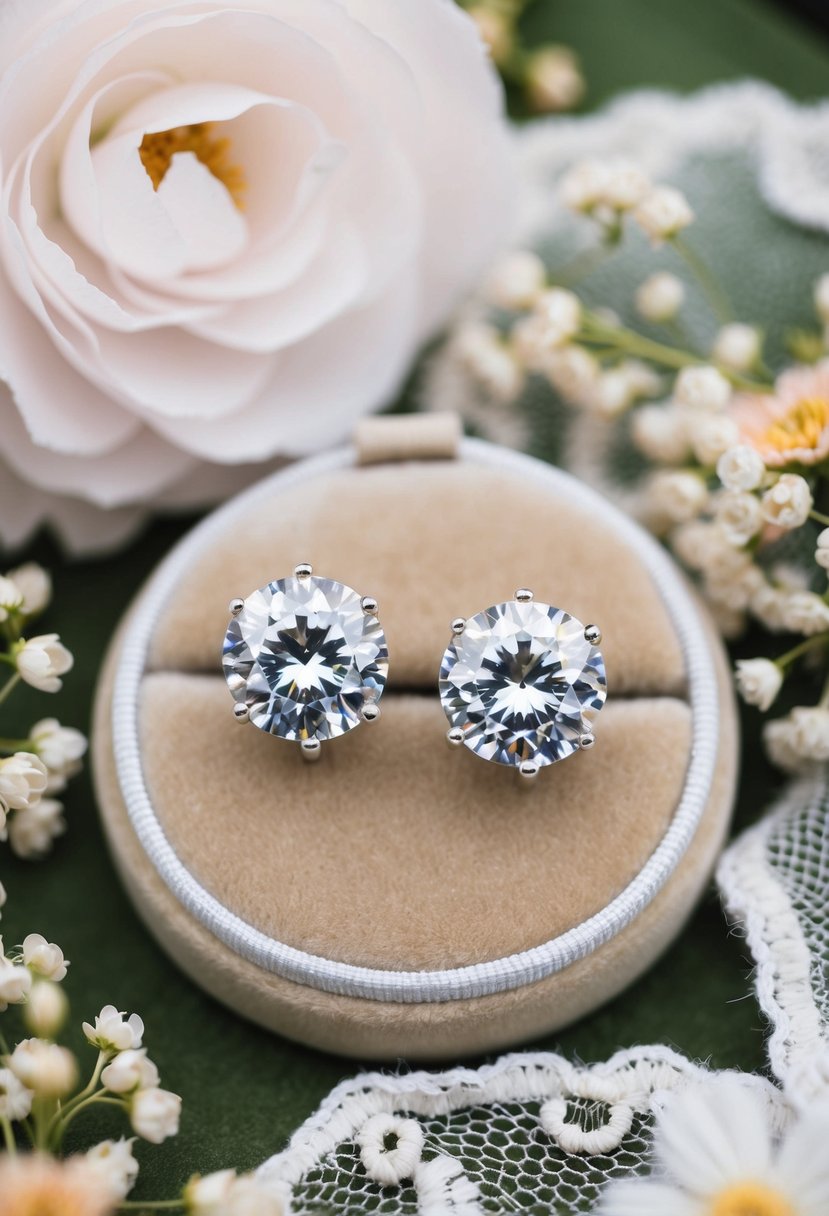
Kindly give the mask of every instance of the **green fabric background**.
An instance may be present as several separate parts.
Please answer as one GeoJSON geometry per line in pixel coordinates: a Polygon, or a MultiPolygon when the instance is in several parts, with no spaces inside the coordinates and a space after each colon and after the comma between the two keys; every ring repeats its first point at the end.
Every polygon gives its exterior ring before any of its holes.
{"type": "MultiPolygon", "coordinates": [[[[356,1063],[308,1051],[253,1028],[205,996],[177,972],[137,920],[114,875],[101,836],[87,775],[73,783],[66,801],[70,830],[48,862],[25,865],[0,850],[0,874],[10,896],[1,927],[8,943],[19,942],[27,931],[39,931],[62,944],[73,964],[67,986],[78,1025],[107,1002],[141,1013],[147,1023],[146,1043],[161,1069],[163,1083],[185,1097],[181,1136],[161,1147],[139,1146],[143,1177],[134,1197],[160,1198],[174,1193],[192,1172],[227,1166],[253,1167],[278,1148],[336,1082],[358,1069],[356,1063]]],[[[526,19],[527,37],[535,42],[551,38],[572,44],[582,55],[593,107],[622,90],[648,85],[690,89],[718,80],[760,76],[804,99],[823,95],[829,75],[829,51],[819,38],[757,0],[577,0],[538,0],[526,19]]],[[[566,1032],[537,1044],[588,1060],[602,1058],[621,1046],[660,1041],[716,1066],[764,1067],[764,1032],[756,1006],[748,993],[750,961],[742,941],[729,935],[713,893],[669,954],[641,982],[610,1005],[566,1032]]],[[[55,712],[64,722],[86,726],[98,667],[113,630],[132,594],[187,525],[169,522],[157,524],[117,558],[93,563],[66,563],[46,537],[27,553],[54,569],[58,596],[43,626],[60,632],[77,657],[76,668],[57,699],[21,693],[0,716],[0,734],[12,734],[20,724],[55,712]]],[[[738,823],[752,818],[768,798],[776,780],[759,755],[756,717],[747,713],[744,774],[738,823]]],[[[76,1148],[123,1130],[118,1121],[92,1112],[78,1122],[70,1147],[76,1148]]]]}

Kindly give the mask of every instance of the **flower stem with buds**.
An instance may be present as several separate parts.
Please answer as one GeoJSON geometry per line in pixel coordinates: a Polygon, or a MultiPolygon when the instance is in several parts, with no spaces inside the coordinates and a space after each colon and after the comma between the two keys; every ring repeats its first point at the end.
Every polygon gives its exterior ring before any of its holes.
{"type": "Polygon", "coordinates": [[[679,236],[674,236],[671,241],[672,246],[683,260],[703,291],[714,314],[722,325],[734,320],[734,310],[719,281],[696,251],[679,236]]]}

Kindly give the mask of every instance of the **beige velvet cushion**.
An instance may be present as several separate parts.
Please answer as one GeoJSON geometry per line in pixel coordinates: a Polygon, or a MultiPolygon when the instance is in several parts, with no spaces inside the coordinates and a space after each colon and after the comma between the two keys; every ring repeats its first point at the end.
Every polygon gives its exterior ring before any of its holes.
{"type": "MultiPolygon", "coordinates": [[[[175,852],[204,887],[247,922],[289,945],[336,960],[385,969],[446,969],[509,955],[543,943],[600,910],[630,882],[659,842],[676,809],[689,759],[691,722],[680,646],[656,589],[634,555],[593,515],[514,473],[449,459],[342,469],[261,505],[181,576],[154,637],[141,693],[140,728],[145,778],[159,819],[175,852]],[[447,725],[435,692],[449,621],[511,596],[519,585],[603,628],[610,699],[596,726],[597,746],[541,773],[532,792],[521,791],[513,773],[443,744],[447,725]],[[320,764],[304,766],[296,748],[234,721],[219,662],[229,600],[291,571],[299,560],[378,599],[392,661],[380,720],[324,747],[320,764]]],[[[502,1047],[556,1028],[598,1005],[636,978],[671,941],[706,882],[725,831],[735,780],[736,742],[730,680],[714,635],[722,702],[719,769],[708,808],[692,848],[661,894],[627,929],[583,960],[538,983],[498,995],[444,1003],[401,1004],[332,995],[280,978],[238,957],[186,913],[154,872],[131,828],[114,772],[110,716],[111,684],[117,641],[99,692],[94,765],[105,824],[123,879],[151,929],[192,978],[246,1016],[311,1045],[364,1057],[450,1057],[502,1047]]]]}

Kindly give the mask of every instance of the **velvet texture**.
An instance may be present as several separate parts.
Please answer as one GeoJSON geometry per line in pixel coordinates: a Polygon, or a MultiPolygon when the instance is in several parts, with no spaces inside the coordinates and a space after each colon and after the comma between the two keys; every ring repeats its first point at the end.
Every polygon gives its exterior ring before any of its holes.
{"type": "MultiPolygon", "coordinates": [[[[444,968],[496,958],[537,945],[597,912],[633,878],[663,835],[680,797],[689,755],[691,722],[679,645],[656,590],[636,558],[593,516],[515,474],[451,460],[418,460],[347,469],[273,499],[182,575],[156,633],[142,690],[140,728],[146,780],[166,835],[177,854],[205,887],[241,917],[288,944],[341,961],[387,969],[444,968]],[[510,596],[518,585],[603,627],[610,697],[596,727],[597,747],[541,773],[533,791],[522,791],[512,773],[444,746],[446,723],[435,690],[449,620],[510,596]],[[300,559],[378,599],[392,659],[381,719],[325,747],[320,765],[305,766],[296,748],[235,723],[218,661],[229,601],[289,571],[300,559]]],[[[318,1047],[368,1058],[445,1058],[507,1046],[563,1025],[608,999],[643,971],[676,934],[706,882],[724,834],[733,795],[737,747],[729,675],[721,656],[722,721],[719,768],[705,820],[689,853],[659,897],[630,927],[584,960],[534,985],[496,996],[433,1004],[397,1004],[329,995],[271,975],[237,957],[188,916],[155,874],[129,824],[114,772],[110,720],[112,653],[96,711],[95,767],[105,826],[125,882],[148,925],[185,970],[213,994],[262,1024],[318,1047]]],[[[422,452],[408,421],[394,450],[394,431],[367,430],[359,442],[371,460],[422,452]]]]}

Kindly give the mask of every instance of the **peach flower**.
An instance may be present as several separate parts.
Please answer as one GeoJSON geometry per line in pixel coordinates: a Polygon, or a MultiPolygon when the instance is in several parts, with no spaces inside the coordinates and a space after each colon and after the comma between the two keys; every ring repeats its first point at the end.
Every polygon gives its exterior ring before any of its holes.
{"type": "Polygon", "coordinates": [[[106,1216],[115,1209],[116,1196],[97,1171],[79,1157],[62,1163],[47,1156],[33,1155],[7,1156],[0,1158],[0,1216],[106,1216]]]}
{"type": "Polygon", "coordinates": [[[276,456],[306,452],[344,439],[357,416],[392,398],[422,341],[435,331],[489,262],[508,221],[512,174],[501,89],[473,21],[448,0],[24,0],[0,4],[0,423],[4,468],[0,473],[0,539],[16,544],[47,514],[77,548],[116,543],[136,520],[136,508],[199,504],[228,494],[276,456]]]}
{"type": "Polygon", "coordinates": [[[740,428],[741,441],[756,450],[768,468],[779,468],[795,464],[811,465],[821,462],[829,455],[829,358],[811,367],[796,367],[782,373],[776,382],[773,394],[741,394],[735,397],[729,407],[729,412],[740,428]]]}

